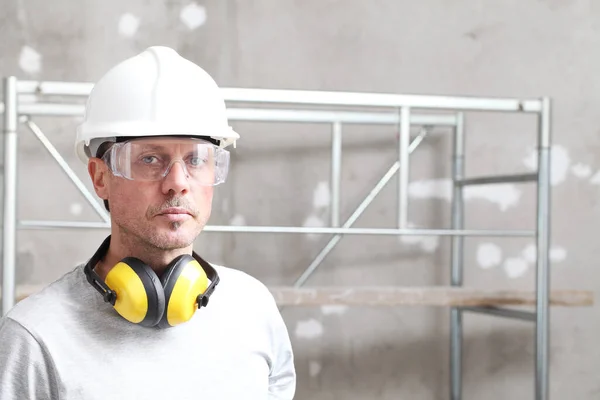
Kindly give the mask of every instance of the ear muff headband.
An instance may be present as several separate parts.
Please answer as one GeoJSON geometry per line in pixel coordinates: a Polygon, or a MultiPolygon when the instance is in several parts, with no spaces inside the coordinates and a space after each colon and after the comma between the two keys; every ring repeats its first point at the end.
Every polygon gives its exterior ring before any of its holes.
{"type": "Polygon", "coordinates": [[[88,281],[102,296],[105,302],[107,302],[114,306],[116,301],[116,292],[106,285],[104,281],[100,277],[94,270],[96,265],[107,253],[110,243],[110,234],[101,244],[95,253],[84,267],[84,272],[88,281]]]}
{"type": "Polygon", "coordinates": [[[156,326],[163,328],[174,326],[189,320],[197,309],[207,306],[210,297],[220,281],[216,269],[194,252],[190,255],[182,255],[171,262],[160,281],[152,269],[140,260],[132,257],[125,258],[108,272],[105,283],[94,270],[95,265],[107,254],[110,243],[109,235],[84,267],[84,271],[88,281],[102,296],[105,302],[110,303],[120,315],[131,322],[147,326],[156,326]]]}

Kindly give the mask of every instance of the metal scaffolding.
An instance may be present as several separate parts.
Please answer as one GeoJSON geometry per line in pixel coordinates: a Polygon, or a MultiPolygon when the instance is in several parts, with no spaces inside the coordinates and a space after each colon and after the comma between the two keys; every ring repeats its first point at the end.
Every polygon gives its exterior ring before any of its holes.
{"type": "MultiPolygon", "coordinates": [[[[451,314],[450,337],[450,399],[457,400],[462,397],[462,347],[463,335],[462,316],[464,312],[477,312],[535,322],[535,400],[549,399],[549,283],[550,183],[551,103],[549,98],[529,99],[461,97],[337,92],[224,88],[223,93],[229,106],[228,117],[233,121],[267,121],[329,124],[331,128],[331,218],[329,227],[321,228],[266,226],[206,226],[206,232],[279,233],[319,233],[332,235],[331,239],[291,287],[276,293],[276,298],[284,300],[285,304],[321,304],[325,302],[344,302],[344,293],[300,289],[344,235],[390,235],[451,236],[451,288],[441,293],[431,290],[427,299],[417,298],[409,291],[382,289],[355,291],[346,304],[437,304],[449,306],[451,314]],[[464,240],[468,236],[486,236],[535,237],[537,251],[536,286],[531,302],[536,307],[534,312],[519,311],[477,301],[476,293],[462,291],[464,240]],[[533,173],[501,176],[466,178],[465,173],[465,113],[477,111],[532,114],[537,116],[537,171],[533,173]],[[409,156],[430,131],[439,126],[451,128],[453,136],[452,178],[453,182],[451,229],[414,229],[408,227],[409,156]],[[342,150],[342,127],[349,124],[373,124],[398,126],[399,135],[397,151],[398,158],[344,224],[340,220],[340,178],[342,150]],[[464,209],[463,190],[466,186],[505,183],[534,183],[537,187],[537,205],[536,226],[528,230],[497,230],[465,229],[463,219],[464,209]],[[383,188],[395,175],[398,183],[396,228],[352,228],[353,224],[383,188]],[[414,110],[446,111],[438,115],[418,114],[414,110]],[[234,107],[239,103],[261,105],[255,108],[234,107]],[[294,109],[300,105],[321,107],[313,110],[294,109]],[[417,136],[411,136],[411,126],[421,127],[417,136]],[[366,112],[359,107],[379,110],[366,112]],[[281,106],[268,108],[273,104],[281,106]]],[[[92,87],[91,83],[19,81],[13,76],[4,78],[4,97],[0,110],[3,114],[4,156],[2,310],[3,315],[13,306],[17,298],[15,283],[16,251],[15,237],[17,229],[110,229],[109,216],[96,199],[78,179],[32,118],[38,116],[83,116],[84,107],[81,101],[89,94],[92,87]],[[24,123],[40,141],[101,217],[104,222],[34,221],[19,221],[16,214],[17,194],[18,123],[24,123]],[[21,100],[21,95],[36,95],[36,102],[21,100]]],[[[497,304],[512,304],[501,297],[496,297],[497,304]]],[[[528,304],[518,296],[514,303],[528,304]]],[[[489,300],[492,296],[480,296],[489,300]]]]}

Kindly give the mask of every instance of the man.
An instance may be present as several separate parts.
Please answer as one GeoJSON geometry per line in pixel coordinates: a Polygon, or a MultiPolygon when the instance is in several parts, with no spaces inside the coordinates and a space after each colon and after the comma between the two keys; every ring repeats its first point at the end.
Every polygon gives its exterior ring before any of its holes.
{"type": "Polygon", "coordinates": [[[220,399],[293,399],[296,381],[292,349],[285,324],[268,289],[257,280],[240,271],[207,263],[191,247],[209,218],[214,186],[226,180],[230,158],[226,148],[240,137],[227,124],[225,103],[215,82],[204,70],[165,47],[152,47],[112,68],[94,87],[87,102],[85,118],[77,133],[76,151],[86,164],[95,190],[111,214],[111,233],[86,264],[77,267],[43,290],[21,301],[0,322],[0,399],[103,399],[220,399]]]}

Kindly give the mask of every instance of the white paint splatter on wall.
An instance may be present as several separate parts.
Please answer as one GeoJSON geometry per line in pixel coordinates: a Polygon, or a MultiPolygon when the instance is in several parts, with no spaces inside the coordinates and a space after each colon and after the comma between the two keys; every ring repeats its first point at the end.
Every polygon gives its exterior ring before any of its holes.
{"type": "Polygon", "coordinates": [[[477,261],[480,267],[484,269],[488,269],[500,265],[502,258],[502,252],[501,248],[497,245],[493,243],[483,243],[478,246],[477,253],[477,261]]]}
{"type": "Polygon", "coordinates": [[[571,162],[569,154],[566,148],[557,144],[552,147],[551,161],[552,159],[551,168],[551,181],[552,185],[556,185],[560,183],[564,182],[567,176],[571,162]]]}
{"type": "MultiPolygon", "coordinates": [[[[433,253],[439,246],[440,236],[427,236],[405,235],[399,235],[398,238],[399,242],[404,244],[418,246],[423,251],[427,253],[433,253]]],[[[415,228],[415,225],[409,222],[408,227],[411,228],[415,228]]]]}
{"type": "Polygon", "coordinates": [[[42,58],[38,52],[32,48],[28,46],[23,46],[20,54],[19,61],[19,65],[22,70],[28,73],[32,74],[36,74],[41,70],[42,58]]]}
{"type": "Polygon", "coordinates": [[[579,163],[572,166],[571,169],[572,174],[579,178],[587,178],[591,176],[592,171],[590,166],[580,163],[579,163]]]}
{"type": "Polygon", "coordinates": [[[78,203],[72,203],[69,209],[71,214],[77,216],[81,215],[83,208],[82,204],[78,203]]]}
{"type": "Polygon", "coordinates": [[[410,182],[408,192],[410,197],[421,199],[425,199],[436,198],[448,201],[450,201],[452,197],[452,181],[448,179],[433,179],[431,180],[418,180],[410,182]]]}
{"type": "MultiPolygon", "coordinates": [[[[567,251],[563,247],[557,246],[551,246],[549,253],[549,257],[550,261],[555,262],[561,262],[565,260],[567,256],[567,251]]],[[[523,257],[527,262],[531,264],[535,264],[537,260],[537,246],[534,244],[530,244],[526,246],[522,253],[523,257]]]]}
{"type": "Polygon", "coordinates": [[[321,311],[323,315],[341,315],[345,313],[348,309],[348,306],[344,305],[325,305],[321,307],[321,311]]]}
{"type": "Polygon", "coordinates": [[[529,265],[525,259],[521,258],[508,258],[503,265],[505,271],[508,277],[514,279],[522,276],[528,271],[529,265]]]}
{"type": "MultiPolygon", "coordinates": [[[[465,201],[478,200],[485,200],[498,205],[500,210],[504,211],[518,204],[521,196],[521,192],[514,184],[498,184],[487,186],[470,186],[465,188],[463,192],[463,198],[465,201]]],[[[418,199],[437,198],[450,201],[452,197],[452,181],[449,179],[435,179],[433,180],[424,180],[414,181],[409,184],[409,196],[418,199]]]]}
{"type": "Polygon", "coordinates": [[[310,377],[315,377],[319,375],[321,371],[322,368],[320,363],[316,361],[310,361],[309,364],[309,373],[310,377]]]}
{"type": "Polygon", "coordinates": [[[463,192],[463,197],[465,201],[478,199],[482,199],[498,205],[501,211],[505,211],[517,205],[521,197],[521,191],[513,184],[496,184],[494,185],[472,186],[466,187],[463,192]]]}
{"type": "MultiPolygon", "coordinates": [[[[568,151],[564,146],[558,145],[553,145],[551,149],[551,185],[555,186],[565,181],[570,167],[571,160],[568,151]]],[[[523,160],[523,164],[530,170],[537,170],[537,153],[535,150],[531,150],[528,156],[523,160]]]]}
{"type": "Polygon", "coordinates": [[[565,260],[567,255],[567,250],[561,247],[554,247],[550,249],[550,252],[549,257],[552,262],[561,262],[565,260]]]}
{"type": "Polygon", "coordinates": [[[534,150],[530,150],[529,154],[523,159],[523,163],[525,167],[531,170],[536,170],[537,168],[537,152],[534,150]]]}
{"type": "Polygon", "coordinates": [[[323,181],[318,183],[314,191],[313,198],[313,205],[316,209],[325,208],[330,205],[330,190],[328,182],[323,181]]]}
{"type": "Polygon", "coordinates": [[[404,235],[400,237],[402,242],[407,244],[411,244],[419,246],[423,251],[427,253],[432,253],[436,251],[439,246],[439,236],[422,236],[404,235]]]}
{"type": "MultiPolygon", "coordinates": [[[[306,218],[306,219],[303,224],[304,227],[313,227],[320,228],[325,227],[325,223],[323,219],[315,215],[311,215],[306,218]]],[[[306,234],[307,238],[313,240],[319,237],[320,236],[319,234],[309,233],[310,234],[306,234]]]]}
{"type": "Polygon", "coordinates": [[[246,225],[246,222],[244,216],[240,214],[236,214],[230,221],[230,225],[235,226],[242,226],[246,225]]]}
{"type": "Polygon", "coordinates": [[[598,172],[594,174],[590,180],[590,183],[593,184],[597,185],[600,184],[600,171],[598,171],[598,172]]]}
{"type": "Polygon", "coordinates": [[[194,30],[201,26],[205,23],[207,18],[206,11],[205,7],[199,5],[195,3],[191,3],[183,8],[180,13],[180,20],[186,25],[189,30],[194,30]]]}
{"type": "MultiPolygon", "coordinates": [[[[521,252],[518,256],[507,259],[503,264],[505,272],[509,278],[517,278],[522,276],[531,268],[535,268],[537,259],[537,246],[533,243],[529,243],[521,252]]],[[[552,263],[558,263],[564,261],[567,256],[567,250],[559,246],[552,246],[549,251],[549,258],[552,263]]]]}
{"type": "Polygon", "coordinates": [[[319,337],[323,335],[323,330],[324,332],[323,326],[320,322],[315,319],[311,319],[303,321],[298,321],[296,328],[295,333],[298,338],[309,339],[314,339],[319,337]]]}
{"type": "Polygon", "coordinates": [[[133,37],[137,31],[139,27],[140,23],[140,19],[134,15],[130,13],[126,13],[121,16],[119,20],[118,26],[119,34],[125,37],[133,37]]]}
{"type": "Polygon", "coordinates": [[[535,263],[537,258],[536,249],[536,245],[534,244],[530,244],[526,246],[522,252],[522,256],[528,263],[533,264],[535,263]]]}

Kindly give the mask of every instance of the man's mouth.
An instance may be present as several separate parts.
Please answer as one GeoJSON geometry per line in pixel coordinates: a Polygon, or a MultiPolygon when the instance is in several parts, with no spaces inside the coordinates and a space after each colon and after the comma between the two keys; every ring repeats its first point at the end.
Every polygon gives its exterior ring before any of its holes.
{"type": "Polygon", "coordinates": [[[178,215],[182,214],[191,215],[191,214],[187,209],[178,207],[170,207],[160,212],[159,215],[178,215]]]}

